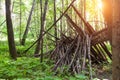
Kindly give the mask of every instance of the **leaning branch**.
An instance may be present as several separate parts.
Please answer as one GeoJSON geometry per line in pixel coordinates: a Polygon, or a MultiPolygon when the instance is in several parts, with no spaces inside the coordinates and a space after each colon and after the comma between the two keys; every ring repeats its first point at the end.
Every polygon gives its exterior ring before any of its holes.
{"type": "MultiPolygon", "coordinates": [[[[76,0],[73,0],[66,9],[60,17],[51,25],[49,29],[44,32],[42,36],[43,36],[56,25],[57,22],[64,16],[71,6],[76,0]]],[[[42,40],[43,37],[39,37],[30,47],[26,49],[23,53],[25,53],[31,49],[37,42],[42,40]]]]}

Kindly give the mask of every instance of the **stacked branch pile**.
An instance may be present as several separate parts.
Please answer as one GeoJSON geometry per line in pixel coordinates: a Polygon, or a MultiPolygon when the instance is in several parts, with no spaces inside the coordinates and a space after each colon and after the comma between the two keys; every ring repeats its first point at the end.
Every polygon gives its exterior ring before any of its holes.
{"type": "Polygon", "coordinates": [[[100,31],[96,32],[90,24],[84,20],[84,19],[75,7],[73,5],[71,6],[76,13],[83,22],[85,26],[85,30],[84,30],[79,26],[70,18],[68,14],[63,15],[65,16],[68,23],[73,31],[77,32],[77,35],[74,36],[74,38],[68,37],[64,35],[63,36],[58,42],[58,43],[55,49],[51,52],[50,59],[54,60],[55,62],[55,66],[53,67],[53,71],[57,72],[58,71],[66,71],[66,70],[71,72],[75,74],[75,73],[79,73],[84,70],[89,69],[91,72],[91,63],[98,63],[107,62],[109,57],[110,60],[112,57],[112,55],[108,49],[107,50],[106,42],[109,39],[107,34],[108,32],[107,28],[104,29],[100,31]],[[90,68],[87,67],[89,66],[90,68]]]}

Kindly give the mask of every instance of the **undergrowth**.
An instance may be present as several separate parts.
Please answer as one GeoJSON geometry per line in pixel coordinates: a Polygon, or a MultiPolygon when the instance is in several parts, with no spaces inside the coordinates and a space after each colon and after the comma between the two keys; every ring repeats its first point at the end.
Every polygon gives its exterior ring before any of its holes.
{"type": "MultiPolygon", "coordinates": [[[[3,79],[7,80],[5,79],[12,80],[88,80],[88,77],[83,74],[79,74],[73,75],[69,74],[69,72],[65,72],[55,75],[56,74],[52,71],[53,65],[54,67],[54,62],[47,59],[46,60],[45,58],[43,63],[40,63],[40,59],[38,58],[30,57],[23,55],[25,54],[21,54],[26,48],[29,45],[25,46],[21,46],[17,45],[17,50],[21,56],[22,57],[18,57],[16,61],[12,60],[9,56],[9,50],[6,42],[0,42],[0,80],[2,79],[5,80],[3,79]]],[[[32,50],[31,50],[27,53],[31,53],[28,55],[32,55],[32,50]]]]}
{"type": "Polygon", "coordinates": [[[56,76],[55,77],[54,72],[51,71],[52,65],[53,67],[53,63],[52,61],[50,62],[49,60],[49,64],[47,60],[42,63],[40,63],[39,58],[33,58],[21,57],[19,58],[15,61],[9,59],[9,58],[2,56],[0,56],[0,78],[3,79],[25,79],[30,80],[28,79],[32,80],[30,79],[35,80],[86,80],[87,77],[82,74],[72,76],[68,75],[62,75],[65,73],[59,74],[56,76]]]}

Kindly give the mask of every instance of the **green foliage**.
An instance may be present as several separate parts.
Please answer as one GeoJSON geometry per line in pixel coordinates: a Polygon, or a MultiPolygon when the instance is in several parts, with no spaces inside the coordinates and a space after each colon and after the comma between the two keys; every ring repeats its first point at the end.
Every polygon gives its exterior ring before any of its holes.
{"type": "MultiPolygon", "coordinates": [[[[0,44],[1,44],[0,47],[0,79],[7,79],[24,80],[32,80],[30,79],[37,80],[85,80],[85,76],[80,74],[80,76],[78,75],[73,76],[67,71],[66,70],[67,70],[67,66],[63,66],[65,67],[66,71],[65,69],[62,73],[59,69],[59,74],[55,75],[57,76],[54,75],[55,73],[51,71],[54,65],[54,61],[51,61],[47,59],[46,60],[45,58],[43,63],[40,63],[40,59],[39,58],[29,57],[25,57],[27,56],[21,53],[29,46],[31,42],[27,41],[25,46],[20,46],[19,42],[16,42],[17,47],[17,51],[21,57],[20,57],[15,61],[11,60],[9,56],[9,53],[7,41],[1,41],[0,44]]],[[[35,49],[33,49],[28,52],[27,51],[27,55],[33,55],[33,50],[35,49]]]]}
{"type": "MultiPolygon", "coordinates": [[[[0,41],[0,57],[1,55],[8,56],[8,52],[9,52],[8,46],[6,41],[0,41]]],[[[2,58],[2,57],[1,56],[1,58],[2,58]]]]}
{"type": "Polygon", "coordinates": [[[31,79],[40,80],[65,80],[63,79],[70,80],[86,80],[87,78],[86,76],[79,74],[81,75],[75,75],[75,77],[73,76],[70,77],[70,75],[68,76],[64,75],[60,76],[62,75],[54,76],[52,71],[51,73],[51,69],[53,65],[52,66],[52,62],[49,62],[49,65],[47,60],[46,59],[44,63],[40,63],[39,58],[33,58],[21,57],[19,58],[15,61],[11,60],[8,58],[0,55],[0,78],[3,79],[12,79],[23,80],[27,79],[27,80],[31,79]]]}
{"type": "Polygon", "coordinates": [[[48,71],[47,69],[50,69],[47,67],[51,67],[49,66],[48,65],[44,63],[40,63],[39,60],[40,59],[34,58],[30,58],[22,57],[17,59],[17,61],[13,61],[7,58],[6,58],[3,56],[0,56],[0,64],[1,62],[0,67],[0,77],[3,78],[24,78],[22,77],[28,78],[26,77],[31,78],[35,78],[35,76],[43,77],[46,73],[42,73],[47,70],[48,71]],[[5,58],[3,60],[3,57],[5,58]]]}

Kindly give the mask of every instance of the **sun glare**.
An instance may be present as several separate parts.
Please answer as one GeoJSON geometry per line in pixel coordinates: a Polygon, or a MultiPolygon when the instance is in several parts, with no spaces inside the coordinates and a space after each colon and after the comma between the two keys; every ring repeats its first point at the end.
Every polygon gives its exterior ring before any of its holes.
{"type": "Polygon", "coordinates": [[[103,8],[103,5],[101,0],[99,0],[98,3],[98,8],[101,9],[103,8]]]}

